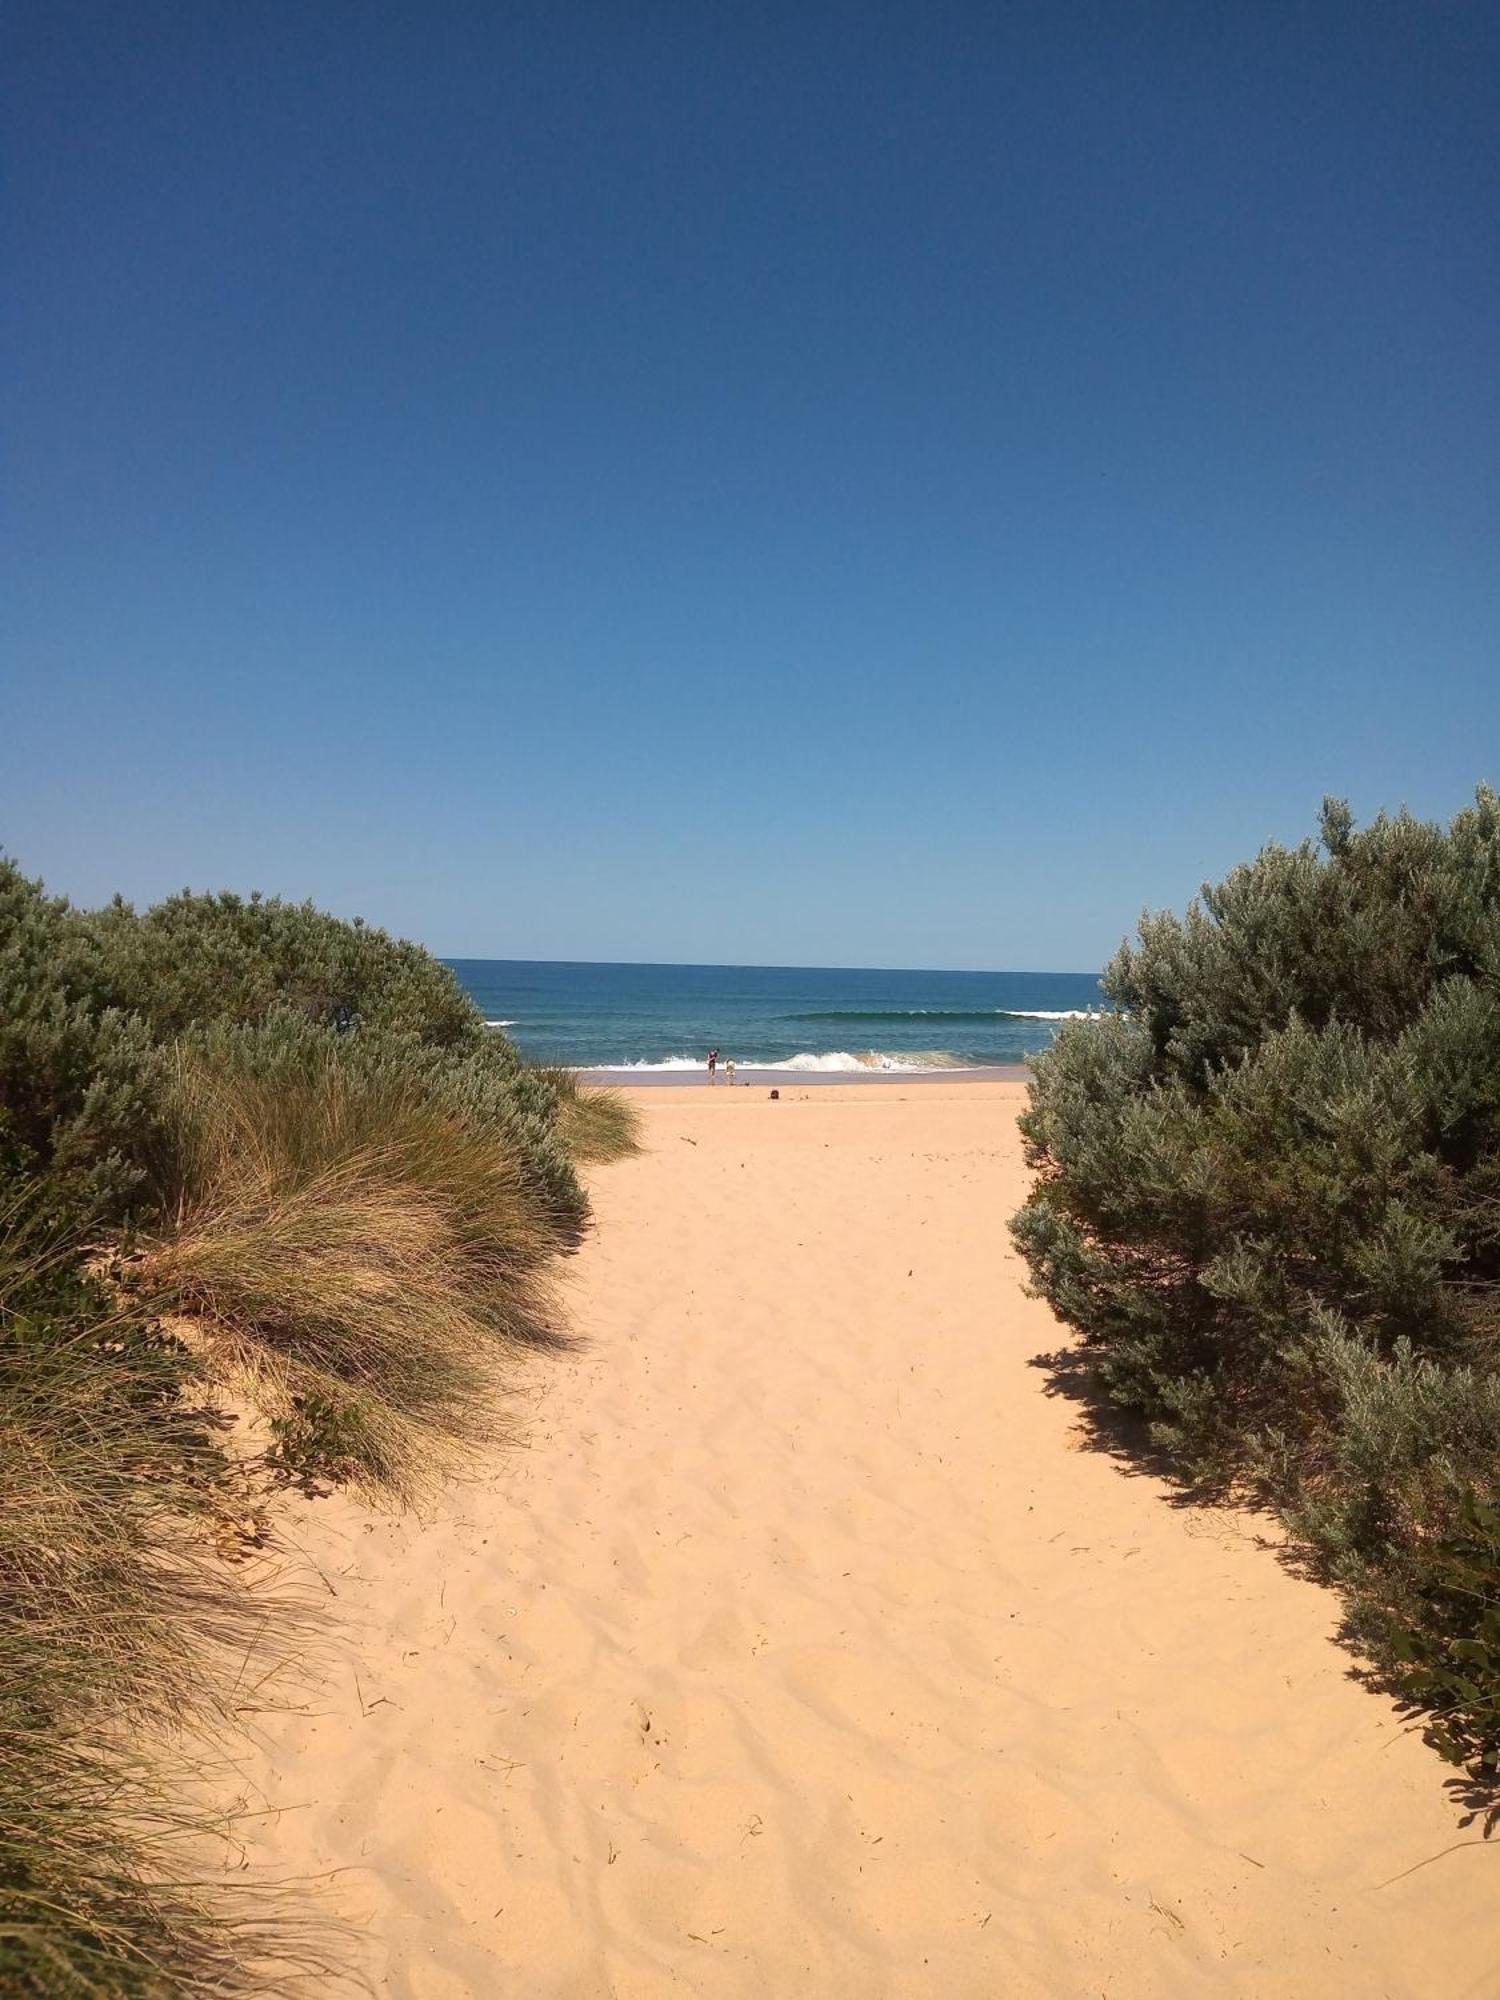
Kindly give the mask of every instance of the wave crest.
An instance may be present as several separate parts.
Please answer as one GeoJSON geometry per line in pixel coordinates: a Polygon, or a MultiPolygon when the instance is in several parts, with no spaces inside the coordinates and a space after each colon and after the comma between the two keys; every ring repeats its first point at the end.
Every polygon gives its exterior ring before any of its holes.
{"type": "Polygon", "coordinates": [[[833,1010],[792,1014],[781,1018],[802,1022],[823,1021],[904,1021],[924,1019],[971,1023],[986,1023],[1005,1019],[1055,1022],[1095,1018],[1103,1009],[1029,1010],[995,1008],[979,1010],[932,1008],[907,1009],[833,1010]]]}
{"type": "MultiPolygon", "coordinates": [[[[966,1062],[948,1050],[893,1052],[871,1049],[860,1053],[838,1050],[819,1052],[807,1051],[779,1061],[756,1061],[721,1057],[721,1069],[725,1060],[735,1060],[738,1069],[745,1072],[820,1073],[912,1073],[936,1070],[964,1070],[981,1066],[966,1062]]],[[[586,1064],[580,1066],[599,1073],[623,1074],[652,1072],[707,1073],[704,1058],[684,1055],[655,1060],[642,1060],[626,1063],[586,1064]]]]}

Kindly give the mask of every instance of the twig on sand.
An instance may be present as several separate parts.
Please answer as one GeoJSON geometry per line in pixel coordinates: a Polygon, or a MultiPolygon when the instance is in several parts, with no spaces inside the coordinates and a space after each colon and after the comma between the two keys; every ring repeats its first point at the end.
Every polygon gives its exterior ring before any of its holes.
{"type": "Polygon", "coordinates": [[[357,1673],[353,1675],[356,1691],[363,1714],[367,1716],[376,1708],[382,1705],[400,1706],[388,1697],[377,1697],[373,1702],[366,1702],[357,1673]]]}
{"type": "Polygon", "coordinates": [[[1451,1846],[1410,1866],[1377,1885],[1377,1889],[1384,1889],[1453,1852],[1465,1847],[1488,1846],[1493,1844],[1486,1838],[1482,1837],[1476,1840],[1471,1840],[1455,1843],[1451,1846]]]}

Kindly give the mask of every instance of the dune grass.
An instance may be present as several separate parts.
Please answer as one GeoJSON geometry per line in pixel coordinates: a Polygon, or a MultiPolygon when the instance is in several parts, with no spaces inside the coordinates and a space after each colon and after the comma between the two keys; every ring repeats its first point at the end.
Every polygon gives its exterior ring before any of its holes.
{"type": "Polygon", "coordinates": [[[250,1568],[222,1559],[225,1522],[245,1504],[207,1404],[218,1389],[242,1390],[269,1417],[281,1465],[408,1501],[502,1433],[506,1368],[520,1352],[563,1342],[544,1269],[558,1247],[557,1214],[511,1131],[426,1095],[394,1066],[360,1069],[315,1039],[299,1064],[265,1069],[183,1047],[163,1087],[150,1227],[104,1256],[39,1243],[17,1214],[0,1218],[0,1991],[52,1995],[220,1995],[332,1990],[338,1975],[325,1936],[272,1897],[233,1897],[192,1885],[215,1825],[179,1729],[210,1742],[248,1689],[299,1644],[299,1613],[250,1568]]]}
{"type": "Polygon", "coordinates": [[[217,1819],[190,1803],[193,1760],[172,1747],[185,1724],[206,1744],[297,1636],[298,1615],[263,1572],[234,1571],[218,1550],[227,1477],[212,1433],[195,1407],[192,1358],[85,1273],[70,1252],[40,1245],[13,1201],[0,1221],[0,1991],[21,1995],[205,1995],[287,1991],[295,1974],[329,1968],[318,1938],[267,1897],[224,1898],[191,1883],[217,1819]],[[151,1754],[132,1746],[143,1733],[151,1754]]]}
{"type": "Polygon", "coordinates": [[[557,1096],[559,1129],[564,1144],[576,1162],[601,1163],[629,1156],[639,1150],[639,1115],[616,1089],[584,1084],[575,1070],[551,1066],[538,1072],[551,1084],[557,1096]]]}
{"type": "Polygon", "coordinates": [[[468,1125],[392,1076],[360,1076],[330,1060],[309,1062],[294,1079],[209,1069],[185,1057],[172,1100],[179,1142],[166,1193],[171,1225],[142,1242],[121,1270],[134,1295],[186,1323],[216,1376],[246,1390],[272,1420],[286,1464],[408,1500],[500,1433],[505,1363],[519,1349],[561,1345],[557,1316],[541,1268],[555,1247],[549,1220],[505,1134],[468,1125]]]}
{"type": "Polygon", "coordinates": [[[309,1912],[295,1893],[277,1885],[238,1888],[204,1880],[205,1852],[219,1825],[209,1810],[186,1804],[196,1772],[167,1758],[158,1744],[144,1755],[116,1742],[90,1749],[45,1729],[18,1743],[7,1728],[0,1788],[0,1993],[39,2000],[313,2000],[313,1996],[357,1992],[343,1967],[348,1945],[337,1927],[309,1912]]]}

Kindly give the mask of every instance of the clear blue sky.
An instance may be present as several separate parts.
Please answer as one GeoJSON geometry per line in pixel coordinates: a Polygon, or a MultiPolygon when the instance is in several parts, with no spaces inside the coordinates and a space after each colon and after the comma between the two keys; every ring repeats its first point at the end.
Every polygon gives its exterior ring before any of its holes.
{"type": "Polygon", "coordinates": [[[1146,905],[1174,904],[1265,840],[1308,832],[1324,791],[1445,817],[1500,767],[1500,10],[1488,0],[1182,0],[1182,4],[688,4],[688,0],[262,0],[240,5],[14,0],[5,29],[6,636],[0,728],[0,843],[76,899],[252,885],[369,916],[452,954],[1092,969],[1146,905]]]}

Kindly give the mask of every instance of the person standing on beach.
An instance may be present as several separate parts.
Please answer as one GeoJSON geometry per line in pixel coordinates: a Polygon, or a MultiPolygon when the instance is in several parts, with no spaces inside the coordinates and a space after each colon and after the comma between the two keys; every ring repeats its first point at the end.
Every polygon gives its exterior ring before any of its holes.
{"type": "Polygon", "coordinates": [[[725,1063],[725,1075],[726,1083],[732,1087],[735,1081],[735,1063],[733,1058],[728,1058],[725,1063]]]}
{"type": "Polygon", "coordinates": [[[716,1046],[710,1050],[707,1059],[707,1066],[710,1083],[717,1081],[716,1072],[719,1052],[716,1046]]]}

